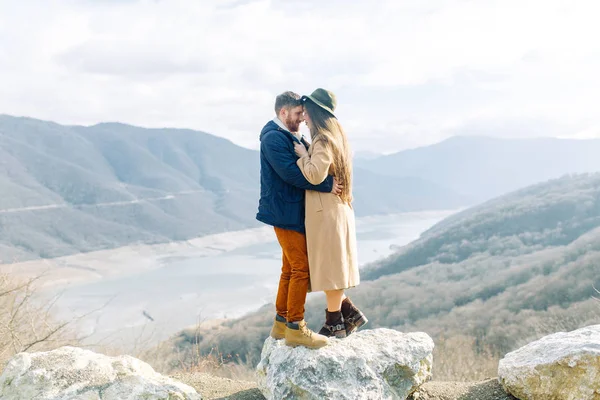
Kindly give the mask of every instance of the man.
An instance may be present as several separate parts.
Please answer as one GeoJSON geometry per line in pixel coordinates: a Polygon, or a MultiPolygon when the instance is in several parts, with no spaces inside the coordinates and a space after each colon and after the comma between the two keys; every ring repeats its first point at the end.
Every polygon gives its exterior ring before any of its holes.
{"type": "Polygon", "coordinates": [[[304,202],[306,189],[339,194],[340,186],[330,176],[321,184],[316,186],[309,183],[305,178],[296,163],[297,159],[294,149],[294,143],[300,143],[309,148],[299,131],[300,124],[303,120],[303,106],[298,93],[286,92],[276,97],[275,106],[276,117],[265,125],[260,134],[261,146],[260,154],[261,170],[261,193],[257,218],[261,222],[273,226],[283,254],[282,258],[283,262],[276,302],[276,316],[270,336],[276,339],[285,339],[287,345],[294,347],[300,345],[312,348],[319,348],[327,345],[327,338],[311,331],[304,320],[304,306],[309,286],[309,270],[305,230],[305,209],[304,202]]]}

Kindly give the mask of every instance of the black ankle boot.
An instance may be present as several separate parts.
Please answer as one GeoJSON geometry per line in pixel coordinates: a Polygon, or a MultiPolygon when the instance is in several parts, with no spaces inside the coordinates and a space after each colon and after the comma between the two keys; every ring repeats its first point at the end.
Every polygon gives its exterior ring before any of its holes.
{"type": "Polygon", "coordinates": [[[343,319],[342,312],[340,311],[334,312],[330,312],[326,310],[326,321],[325,323],[319,332],[319,334],[329,337],[345,338],[347,329],[343,319]]]}
{"type": "Polygon", "coordinates": [[[349,298],[345,298],[342,303],[341,310],[345,324],[346,328],[346,334],[349,335],[356,331],[360,327],[366,324],[368,320],[364,314],[355,306],[349,298]]]}

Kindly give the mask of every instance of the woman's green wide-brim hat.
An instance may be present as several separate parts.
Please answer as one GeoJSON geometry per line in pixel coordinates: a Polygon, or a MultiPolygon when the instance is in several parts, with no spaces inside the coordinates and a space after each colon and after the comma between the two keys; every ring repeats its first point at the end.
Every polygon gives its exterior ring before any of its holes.
{"type": "Polygon", "coordinates": [[[314,90],[311,95],[306,95],[302,96],[301,100],[303,101],[309,100],[328,112],[335,117],[334,111],[337,105],[337,100],[335,95],[330,91],[321,88],[317,88],[319,89],[314,90]]]}

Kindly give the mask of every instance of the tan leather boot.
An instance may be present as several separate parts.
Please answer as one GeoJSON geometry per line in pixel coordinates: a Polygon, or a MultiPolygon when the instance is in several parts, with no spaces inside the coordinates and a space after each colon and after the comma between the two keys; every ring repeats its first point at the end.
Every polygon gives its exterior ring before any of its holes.
{"type": "Polygon", "coordinates": [[[286,345],[293,347],[299,346],[303,346],[314,349],[320,348],[326,346],[328,343],[328,338],[312,331],[307,327],[306,322],[303,320],[297,323],[288,323],[285,335],[286,345]]]}
{"type": "Polygon", "coordinates": [[[274,323],[272,328],[270,334],[271,337],[277,340],[283,339],[285,338],[286,330],[286,322],[284,318],[277,315],[275,319],[274,318],[274,323]]]}

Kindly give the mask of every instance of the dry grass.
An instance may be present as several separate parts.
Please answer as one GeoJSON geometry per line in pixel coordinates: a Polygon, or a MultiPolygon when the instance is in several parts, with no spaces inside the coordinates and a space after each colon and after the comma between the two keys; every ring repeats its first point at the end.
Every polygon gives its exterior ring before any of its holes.
{"type": "MultiPolygon", "coordinates": [[[[498,363],[504,356],[505,352],[501,352],[499,348],[492,344],[497,342],[494,338],[476,337],[449,331],[446,337],[442,336],[435,338],[434,359],[434,379],[440,381],[480,381],[497,376],[498,363]]],[[[600,310],[597,305],[598,298],[594,298],[565,309],[555,306],[545,311],[543,315],[534,315],[530,318],[528,327],[529,333],[520,337],[509,350],[515,350],[531,342],[553,333],[570,331],[598,323],[600,316],[600,310]]]]}
{"type": "Polygon", "coordinates": [[[203,373],[211,375],[239,381],[254,381],[255,377],[255,371],[253,366],[235,360],[230,357],[225,357],[216,349],[209,354],[204,356],[199,356],[194,359],[182,364],[178,371],[186,373],[203,373]]]}
{"type": "Polygon", "coordinates": [[[476,338],[462,335],[446,338],[440,337],[435,341],[433,371],[434,380],[439,381],[455,381],[464,382],[485,380],[497,376],[498,363],[501,357],[494,355],[490,349],[486,346],[479,344],[476,338]]]}
{"type": "Polygon", "coordinates": [[[208,354],[203,354],[199,347],[201,331],[208,327],[218,330],[221,323],[213,321],[198,322],[195,327],[184,330],[192,340],[192,345],[183,347],[175,338],[166,341],[142,351],[138,352],[135,356],[153,366],[158,372],[169,375],[176,374],[193,374],[200,373],[240,381],[255,381],[255,368],[250,362],[243,362],[239,356],[225,355],[217,348],[213,348],[208,354]]]}

